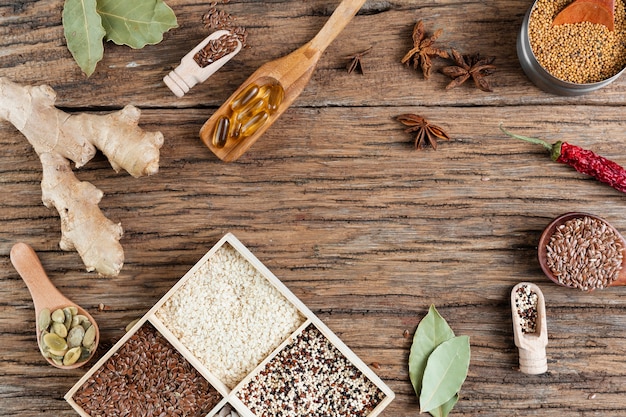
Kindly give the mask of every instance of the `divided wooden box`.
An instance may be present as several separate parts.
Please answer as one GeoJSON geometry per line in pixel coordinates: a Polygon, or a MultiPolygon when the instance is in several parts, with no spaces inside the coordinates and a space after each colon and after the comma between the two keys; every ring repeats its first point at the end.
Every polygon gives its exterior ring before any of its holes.
{"type": "MultiPolygon", "coordinates": [[[[201,412],[207,417],[216,416],[227,403],[241,416],[249,417],[302,415],[302,410],[314,407],[319,415],[376,417],[394,399],[394,392],[230,232],[225,236],[172,287],[65,395],[65,399],[81,416],[90,417],[103,412],[83,408],[85,397],[94,392],[93,384],[104,383],[98,375],[108,369],[114,372],[116,357],[134,335],[149,327],[165,339],[219,394],[219,400],[210,410],[201,412]],[[225,308],[240,322],[231,325],[223,318],[229,314],[225,308]],[[220,342],[217,349],[204,349],[205,343],[220,342]],[[240,295],[246,292],[251,298],[242,300],[240,295]],[[349,410],[350,404],[355,404],[356,410],[349,410]],[[290,411],[277,411],[276,406],[290,411]]],[[[186,410],[170,410],[173,415],[187,415],[186,410]]]]}

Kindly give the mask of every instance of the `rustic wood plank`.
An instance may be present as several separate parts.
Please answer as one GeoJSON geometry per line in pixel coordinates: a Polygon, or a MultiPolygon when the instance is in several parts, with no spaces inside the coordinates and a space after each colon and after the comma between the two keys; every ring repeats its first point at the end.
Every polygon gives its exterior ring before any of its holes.
{"type": "Polygon", "coordinates": [[[126,262],[119,278],[100,278],[86,272],[77,254],[58,250],[60,234],[57,214],[41,205],[40,162],[22,135],[4,121],[0,125],[0,332],[3,342],[0,377],[0,407],[6,416],[75,415],[62,397],[86,370],[62,371],[48,366],[39,355],[33,330],[34,312],[28,291],[8,260],[12,244],[24,240],[35,248],[51,278],[65,295],[91,311],[103,332],[100,356],[124,334],[124,325],[145,313],[225,232],[232,232],[367,364],[378,363],[377,373],[397,394],[382,416],[411,417],[419,412],[406,367],[413,331],[433,302],[458,334],[468,334],[473,348],[470,372],[453,415],[474,416],[626,416],[623,388],[626,378],[623,329],[626,322],[626,296],[622,288],[613,288],[588,294],[556,287],[543,276],[535,258],[538,236],[551,219],[567,211],[587,211],[604,217],[623,232],[626,228],[624,195],[549,159],[543,149],[508,138],[499,129],[500,122],[517,133],[578,144],[626,165],[623,149],[626,78],[586,97],[556,97],[540,91],[522,74],[515,52],[516,31],[530,2],[517,0],[459,2],[370,1],[326,52],[304,93],[273,127],[236,163],[224,164],[199,142],[198,130],[216,107],[262,62],[287,54],[317,33],[338,2],[334,0],[288,1],[234,1],[220,6],[250,30],[250,46],[211,79],[177,100],[160,80],[207,33],[199,21],[208,4],[170,0],[181,27],[169,33],[161,44],[136,51],[107,43],[104,59],[90,79],[83,77],[64,46],[60,16],[62,0],[19,1],[0,4],[0,74],[22,83],[52,85],[58,93],[58,105],[70,112],[115,110],[130,102],[142,107],[142,127],[165,133],[159,174],[138,180],[112,170],[101,154],[76,174],[105,191],[100,205],[108,217],[123,224],[126,262]],[[493,93],[483,93],[467,85],[446,92],[444,76],[435,72],[429,81],[398,62],[409,46],[412,24],[423,18],[429,28],[444,27],[441,44],[497,56],[493,93]],[[545,294],[548,317],[548,374],[534,377],[518,373],[508,300],[512,286],[521,281],[536,282],[545,294]],[[448,131],[453,140],[440,143],[438,150],[417,151],[395,116],[404,113],[419,113],[448,131]],[[346,56],[371,46],[363,74],[346,74],[346,56]]]}

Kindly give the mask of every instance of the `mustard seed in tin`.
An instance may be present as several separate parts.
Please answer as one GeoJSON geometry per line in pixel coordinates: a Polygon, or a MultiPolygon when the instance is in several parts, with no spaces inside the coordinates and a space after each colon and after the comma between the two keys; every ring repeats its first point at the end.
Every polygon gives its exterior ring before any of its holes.
{"type": "Polygon", "coordinates": [[[121,416],[204,416],[221,400],[221,396],[197,370],[150,324],[146,323],[121,346],[77,391],[73,397],[74,401],[92,416],[106,417],[121,416]]]}
{"type": "Polygon", "coordinates": [[[583,84],[599,82],[610,78],[626,67],[626,16],[624,0],[615,0],[615,29],[611,31],[603,25],[586,22],[551,26],[554,18],[560,11],[572,2],[572,0],[537,0],[530,15],[528,23],[528,34],[533,53],[541,66],[554,77],[570,83],[583,84]]]}
{"type": "Polygon", "coordinates": [[[315,326],[310,325],[291,343],[286,346],[237,393],[240,400],[258,417],[342,416],[351,417],[367,416],[384,398],[384,393],[377,387],[332,344],[315,326]]]}

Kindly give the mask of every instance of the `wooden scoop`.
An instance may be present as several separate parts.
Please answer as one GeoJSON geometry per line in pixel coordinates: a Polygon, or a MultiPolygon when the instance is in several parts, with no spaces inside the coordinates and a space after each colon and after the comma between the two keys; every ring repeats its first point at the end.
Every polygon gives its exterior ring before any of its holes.
{"type": "Polygon", "coordinates": [[[518,347],[519,357],[520,371],[527,374],[541,374],[547,372],[547,360],[546,347],[548,343],[547,320],[546,315],[545,300],[543,294],[538,286],[532,283],[527,282],[523,282],[516,285],[511,292],[511,304],[514,338],[514,343],[518,347]],[[523,330],[524,327],[522,321],[524,318],[520,316],[517,305],[517,292],[519,288],[526,288],[534,292],[537,296],[535,323],[534,332],[527,332],[523,330]]]}
{"type": "Polygon", "coordinates": [[[204,124],[200,132],[200,139],[222,160],[228,162],[233,161],[240,157],[275,121],[293,102],[300,94],[307,84],[322,53],[356,14],[366,0],[343,0],[317,35],[302,47],[283,57],[265,64],[258,68],[204,124]],[[283,89],[284,95],[276,110],[271,113],[265,123],[257,129],[249,136],[237,139],[228,139],[223,146],[216,146],[213,141],[217,123],[224,116],[230,113],[231,102],[244,90],[254,84],[258,85],[279,84],[283,89]]]}
{"type": "Polygon", "coordinates": [[[614,31],[614,0],[576,0],[559,12],[553,21],[552,26],[569,23],[579,23],[585,21],[606,26],[610,31],[614,31]]]}
{"type": "Polygon", "coordinates": [[[595,215],[581,212],[570,212],[562,215],[553,220],[545,229],[540,238],[538,246],[538,258],[541,267],[546,276],[556,284],[570,288],[576,288],[576,287],[563,284],[558,279],[553,273],[547,263],[547,247],[553,234],[557,228],[565,223],[569,220],[576,218],[589,217],[600,221],[606,224],[617,235],[621,242],[623,255],[622,265],[617,279],[607,286],[622,286],[626,285],[626,242],[621,234],[611,225],[605,220],[595,215]]]}
{"type": "Polygon", "coordinates": [[[46,308],[53,311],[67,307],[73,306],[77,308],[79,314],[88,318],[95,330],[95,335],[94,344],[89,357],[81,359],[70,365],[61,365],[56,363],[48,357],[45,358],[51,365],[63,369],[73,369],[85,364],[91,359],[96,351],[100,336],[98,327],[96,322],[90,314],[82,308],[65,297],[58,290],[49,279],[44,270],[38,257],[33,249],[28,245],[24,243],[17,243],[12,248],[10,254],[11,262],[26,284],[30,292],[34,303],[36,318],[36,333],[39,346],[43,355],[44,349],[42,339],[42,330],[40,327],[40,313],[46,308]]]}

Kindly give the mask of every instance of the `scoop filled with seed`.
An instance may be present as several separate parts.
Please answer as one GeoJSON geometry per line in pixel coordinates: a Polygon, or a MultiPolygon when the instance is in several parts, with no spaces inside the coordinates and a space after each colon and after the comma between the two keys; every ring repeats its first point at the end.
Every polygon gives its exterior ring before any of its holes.
{"type": "Polygon", "coordinates": [[[11,250],[10,258],[13,265],[26,284],[33,299],[36,317],[36,330],[39,347],[42,354],[51,365],[64,369],[72,369],[84,365],[95,354],[99,341],[99,329],[93,317],[85,310],[71,301],[61,294],[48,278],[38,257],[34,251],[29,245],[22,243],[16,243],[11,250]]]}
{"type": "Polygon", "coordinates": [[[591,214],[583,213],[566,213],[550,223],[541,236],[538,248],[538,255],[540,264],[547,277],[557,284],[586,291],[605,288],[611,286],[626,285],[626,272],[624,254],[626,242],[619,232],[602,218],[591,214]]]}
{"type": "Polygon", "coordinates": [[[548,343],[547,320],[546,316],[545,299],[539,287],[535,284],[528,282],[523,282],[516,285],[511,292],[511,305],[514,339],[515,344],[518,348],[519,356],[520,372],[533,375],[545,373],[547,369],[547,362],[546,347],[548,343]]]}

